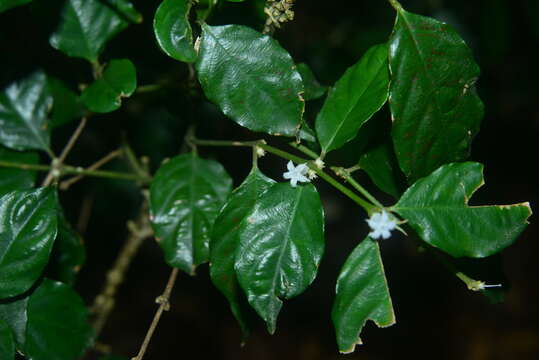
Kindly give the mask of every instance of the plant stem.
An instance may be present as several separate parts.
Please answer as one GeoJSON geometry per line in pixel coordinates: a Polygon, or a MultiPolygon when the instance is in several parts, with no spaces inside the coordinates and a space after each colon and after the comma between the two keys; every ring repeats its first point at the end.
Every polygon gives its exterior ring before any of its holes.
{"type": "Polygon", "coordinates": [[[357,182],[355,180],[347,170],[341,167],[331,167],[331,170],[338,176],[342,177],[346,181],[372,203],[380,208],[384,208],[384,206],[362,186],[357,182]]]}
{"type": "Polygon", "coordinates": [[[197,139],[192,137],[188,140],[194,144],[206,146],[228,146],[249,147],[253,147],[257,146],[268,152],[285,159],[290,160],[296,163],[305,163],[320,177],[362,207],[369,215],[378,208],[366,201],[334,179],[314,164],[305,159],[282,150],[266,144],[264,140],[248,141],[243,142],[239,141],[204,140],[197,139]]]}
{"type": "Polygon", "coordinates": [[[158,324],[163,311],[168,311],[170,307],[169,301],[170,295],[174,286],[178,273],[178,268],[174,268],[171,273],[164,292],[161,296],[156,299],[156,300],[160,305],[154,317],[139,351],[136,357],[135,357],[130,360],[142,360],[151,339],[156,328],[158,324]]]}
{"type": "MultiPolygon", "coordinates": [[[[61,175],[69,175],[69,174],[90,176],[97,177],[138,181],[147,182],[151,181],[151,177],[144,177],[134,174],[111,171],[95,170],[85,169],[81,167],[76,167],[67,165],[63,165],[60,169],[61,175]]],[[[0,160],[0,167],[16,168],[25,170],[36,171],[50,171],[53,167],[49,165],[18,163],[0,160]]]]}
{"type": "Polygon", "coordinates": [[[118,288],[125,278],[125,274],[138,250],[145,239],[152,236],[153,232],[148,219],[148,202],[144,201],[138,218],[136,222],[130,221],[127,224],[129,234],[126,242],[119,253],[111,270],[107,273],[106,282],[100,293],[95,299],[91,309],[95,316],[93,323],[96,338],[98,337],[115,305],[115,296],[118,288]]]}
{"type": "Polygon", "coordinates": [[[316,153],[305,146],[297,143],[295,142],[290,142],[289,145],[295,148],[313,159],[321,158],[320,157],[320,155],[316,154],[316,153]]]}
{"type": "MultiPolygon", "coordinates": [[[[96,170],[110,161],[122,154],[122,150],[118,149],[108,154],[87,168],[87,170],[96,170]]],[[[84,175],[78,175],[61,182],[59,186],[60,190],[67,190],[70,186],[84,178],[84,175]]]]}
{"type": "Polygon", "coordinates": [[[401,4],[396,0],[388,0],[391,6],[397,11],[401,11],[403,9],[401,4]]]}
{"type": "Polygon", "coordinates": [[[87,122],[87,118],[83,117],[80,122],[73,134],[72,134],[59,157],[52,160],[52,167],[51,169],[43,181],[41,185],[42,187],[50,185],[55,179],[57,180],[61,174],[60,169],[67,156],[74,146],[76,142],[80,136],[85,127],[87,122]]]}

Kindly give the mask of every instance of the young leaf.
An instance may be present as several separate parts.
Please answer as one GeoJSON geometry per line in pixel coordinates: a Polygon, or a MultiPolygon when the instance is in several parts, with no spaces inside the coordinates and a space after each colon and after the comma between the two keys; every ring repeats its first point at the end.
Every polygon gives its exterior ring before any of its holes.
{"type": "Polygon", "coordinates": [[[7,323],[0,319],[0,359],[5,360],[13,360],[15,356],[15,345],[13,336],[12,332],[7,323]]]}
{"type": "Polygon", "coordinates": [[[202,37],[198,59],[196,64],[199,80],[206,96],[212,101],[218,104],[223,112],[239,124],[253,131],[260,131],[275,135],[296,136],[302,121],[304,102],[301,96],[303,92],[303,83],[291,57],[276,41],[267,35],[263,35],[247,27],[238,25],[214,26],[202,24],[202,37]]]}
{"type": "Polygon", "coordinates": [[[472,162],[447,164],[441,167],[428,176],[419,180],[406,191],[393,209],[409,222],[423,240],[433,246],[437,247],[455,257],[467,256],[472,257],[484,257],[492,255],[512,244],[527,225],[527,218],[532,214],[528,203],[509,205],[479,206],[467,206],[468,201],[475,191],[484,184],[481,164],[472,162]]]}
{"type": "Polygon", "coordinates": [[[192,30],[189,21],[189,14],[192,4],[191,0],[164,0],[157,9],[155,16],[153,25],[156,38],[159,45],[164,52],[171,57],[180,61],[189,62],[195,62],[197,54],[194,48],[193,43],[192,30]]]}
{"type": "MultiPolygon", "coordinates": [[[[0,197],[13,190],[26,189],[31,188],[34,184],[36,177],[36,172],[32,171],[13,168],[0,167],[0,197]]],[[[10,150],[1,146],[0,147],[0,161],[4,161],[25,164],[37,164],[39,160],[37,153],[33,152],[19,152],[10,150]]]]}
{"type": "Polygon", "coordinates": [[[92,344],[94,332],[88,322],[88,313],[84,303],[77,293],[67,285],[45,278],[41,285],[30,295],[28,303],[27,314],[28,318],[25,343],[22,350],[28,358],[34,360],[70,360],[80,358],[86,349],[92,344]]]}
{"type": "Polygon", "coordinates": [[[122,15],[131,22],[136,23],[142,23],[143,17],[141,13],[136,10],[130,1],[126,0],[106,0],[107,3],[115,9],[118,13],[122,15]]]}
{"type": "Polygon", "coordinates": [[[316,120],[316,132],[324,154],[340,147],[355,137],[361,126],[377,112],[387,100],[389,81],[388,63],[387,56],[388,50],[386,44],[380,44],[369,49],[358,63],[349,68],[345,73],[330,90],[327,98],[316,120]]]}
{"type": "Polygon", "coordinates": [[[92,111],[102,113],[110,112],[119,109],[123,98],[129,97],[135,90],[137,85],[136,70],[131,61],[127,59],[115,59],[110,62],[100,78],[93,83],[82,92],[81,97],[82,102],[92,111]]]}
{"type": "Polygon", "coordinates": [[[51,187],[32,190],[16,190],[8,193],[0,198],[0,299],[15,296],[28,290],[39,277],[48,260],[57,232],[57,197],[55,189],[51,187]]]}
{"type": "Polygon", "coordinates": [[[150,200],[151,222],[160,245],[164,252],[167,263],[193,275],[196,266],[207,261],[209,256],[209,233],[216,217],[231,190],[232,181],[221,164],[215,161],[202,159],[193,153],[180,155],[170,160],[160,167],[155,176],[150,188],[150,200]]]}
{"type": "Polygon", "coordinates": [[[392,144],[386,142],[368,151],[362,155],[358,164],[362,170],[364,170],[368,174],[370,178],[380,189],[398,199],[405,189],[406,180],[399,167],[392,149],[392,144]]]}
{"type": "Polygon", "coordinates": [[[247,332],[247,326],[242,314],[240,307],[239,289],[234,266],[234,256],[240,241],[239,231],[240,225],[253,208],[257,199],[275,182],[263,174],[255,166],[251,172],[241,185],[232,193],[227,202],[223,207],[215,221],[212,231],[210,246],[210,273],[212,281],[217,288],[222,292],[229,302],[231,310],[242,328],[245,335],[247,332]]]}
{"type": "Polygon", "coordinates": [[[387,327],[392,325],[396,322],[388,287],[381,258],[378,242],[367,237],[353,251],[344,264],[337,281],[336,296],[332,311],[332,317],[335,328],[338,345],[341,353],[352,353],[357,344],[362,344],[360,333],[367,320],[373,320],[378,327],[387,327]]]}
{"type": "Polygon", "coordinates": [[[473,137],[477,133],[483,113],[483,106],[474,89],[474,84],[479,74],[479,68],[473,59],[471,51],[451,26],[433,19],[410,13],[400,8],[390,41],[389,61],[392,77],[390,92],[390,105],[393,121],[392,137],[400,167],[411,182],[430,173],[444,163],[464,160],[469,155],[469,146],[473,137]]]}
{"type": "Polygon", "coordinates": [[[318,193],[312,184],[292,188],[289,183],[280,183],[274,185],[261,196],[240,227],[240,244],[236,252],[235,267],[239,282],[246,293],[250,304],[265,321],[269,332],[274,334],[278,314],[282,306],[282,299],[289,299],[302,293],[314,280],[324,249],[324,225],[323,210],[318,193]]]}
{"type": "Polygon", "coordinates": [[[35,149],[49,151],[50,132],[47,126],[47,114],[50,109],[53,100],[48,89],[46,76],[43,72],[38,71],[17,82],[11,84],[0,93],[0,133],[0,144],[16,150],[26,150],[35,149]]]}
{"type": "Polygon", "coordinates": [[[23,345],[26,338],[27,316],[27,312],[28,296],[20,298],[5,300],[0,300],[0,320],[4,321],[10,328],[13,334],[16,345],[20,349],[23,345]]]}
{"type": "Polygon", "coordinates": [[[72,228],[61,209],[58,209],[58,233],[52,251],[46,273],[48,277],[60,281],[69,285],[73,285],[76,279],[77,274],[84,263],[86,258],[86,254],[83,240],[79,234],[72,228]]]}
{"type": "Polygon", "coordinates": [[[17,6],[23,5],[32,1],[33,0],[0,0],[0,13],[7,10],[17,6]]]}
{"type": "Polygon", "coordinates": [[[51,129],[65,124],[73,120],[82,116],[84,108],[80,101],[79,97],[62,82],[54,77],[49,76],[47,80],[50,91],[53,98],[53,104],[50,122],[51,129]]]}
{"type": "Polygon", "coordinates": [[[304,87],[304,100],[313,100],[322,97],[325,93],[328,87],[320,85],[312,71],[307,64],[303,63],[299,63],[297,66],[297,70],[300,74],[302,78],[304,87]]]}
{"type": "Polygon", "coordinates": [[[107,41],[119,32],[128,26],[128,22],[121,17],[113,8],[99,0],[67,0],[62,11],[62,18],[58,28],[51,36],[49,41],[51,46],[63,52],[68,56],[84,58],[91,62],[96,62],[107,41]]]}

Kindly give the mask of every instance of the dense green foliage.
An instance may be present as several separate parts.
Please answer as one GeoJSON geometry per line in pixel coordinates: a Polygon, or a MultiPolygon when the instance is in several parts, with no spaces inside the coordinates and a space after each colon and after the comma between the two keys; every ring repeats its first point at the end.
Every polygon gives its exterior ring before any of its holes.
{"type": "MultiPolygon", "coordinates": [[[[250,305],[274,334],[283,301],[302,294],[315,280],[325,250],[324,211],[314,178],[326,182],[358,204],[358,219],[369,219],[371,234],[357,234],[358,243],[343,265],[336,286],[332,316],[339,351],[353,352],[367,319],[384,328],[396,322],[378,242],[397,229],[407,233],[432,255],[442,255],[448,265],[457,257],[481,258],[497,254],[515,242],[531,214],[529,204],[468,206],[469,199],[483,183],[482,164],[467,161],[472,138],[477,134],[484,109],[474,87],[480,71],[467,44],[449,24],[405,11],[396,0],[387,1],[395,10],[396,22],[387,42],[370,47],[329,89],[319,83],[309,66],[295,61],[270,32],[293,19],[293,0],[267,1],[265,31],[238,24],[212,25],[210,14],[218,12],[223,0],[164,0],[156,6],[153,27],[155,42],[140,46],[158,46],[180,69],[187,69],[188,78],[180,85],[172,81],[140,86],[136,66],[125,53],[119,58],[102,58],[103,51],[114,35],[144,19],[129,0],[65,0],[48,43],[66,56],[85,60],[94,79],[75,90],[40,69],[16,79],[0,91],[0,359],[13,360],[17,351],[29,360],[78,360],[95,342],[100,329],[90,327],[88,308],[72,286],[85,259],[84,243],[67,219],[57,194],[83,175],[132,181],[144,200],[139,215],[162,249],[164,261],[171,267],[195,276],[197,266],[209,262],[211,280],[226,298],[246,337],[250,326],[243,306],[250,305]],[[124,99],[151,91],[155,96],[182,91],[191,107],[210,102],[252,138],[252,131],[259,140],[208,140],[196,138],[200,127],[220,126],[191,120],[181,147],[172,158],[161,159],[155,172],[124,143],[122,150],[128,172],[100,170],[101,164],[86,168],[64,164],[72,142],[57,155],[51,147],[51,137],[66,124],[78,122],[73,142],[96,113],[111,113],[126,106],[124,99]],[[234,191],[232,178],[218,161],[201,157],[199,149],[205,146],[249,147],[253,153],[250,173],[234,191]],[[283,178],[271,179],[258,168],[259,158],[272,155],[290,161],[283,178]],[[385,206],[352,176],[357,169],[366,172],[375,186],[395,199],[394,205],[385,206]],[[328,152],[347,150],[357,166],[345,168],[340,164],[324,164],[328,152]],[[385,105],[391,113],[391,130],[378,125],[376,115],[385,105]],[[311,125],[304,113],[316,98],[322,106],[311,125]],[[346,147],[359,138],[366,143],[376,138],[368,149],[359,151],[346,147]]],[[[487,292],[489,284],[460,275],[470,290],[487,292]]],[[[0,0],[0,17],[12,9],[32,1],[0,0]]],[[[171,286],[158,301],[166,308],[171,286]]],[[[163,128],[163,136],[181,136],[163,128]]],[[[131,233],[144,231],[131,224],[131,233]]]]}

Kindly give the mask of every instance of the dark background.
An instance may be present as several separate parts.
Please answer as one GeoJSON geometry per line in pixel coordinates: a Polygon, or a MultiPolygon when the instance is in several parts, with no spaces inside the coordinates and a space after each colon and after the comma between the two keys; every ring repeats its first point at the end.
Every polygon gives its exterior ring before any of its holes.
{"type": "MultiPolygon", "coordinates": [[[[476,261],[478,278],[493,283],[502,282],[508,290],[505,303],[493,305],[482,295],[474,293],[433,259],[417,251],[410,240],[398,235],[382,242],[383,257],[398,324],[382,330],[369,322],[362,333],[363,344],[348,359],[389,359],[403,356],[443,359],[539,359],[538,292],[536,281],[537,227],[532,223],[517,241],[498,258],[476,261]]],[[[474,1],[402,0],[406,9],[452,23],[471,47],[483,73],[476,86],[487,109],[480,132],[474,141],[471,159],[485,164],[485,185],[471,201],[475,204],[531,202],[533,210],[537,197],[536,165],[538,125],[536,60],[534,56],[539,36],[539,1],[480,0],[474,1]]],[[[280,315],[276,335],[269,336],[263,323],[253,315],[252,334],[244,347],[240,347],[241,335],[223,296],[210,284],[206,265],[199,267],[196,278],[181,273],[171,299],[171,312],[165,313],[150,346],[146,359],[208,358],[223,359],[339,359],[330,316],[336,276],[345,258],[367,231],[363,212],[348,199],[322,183],[318,182],[326,213],[327,248],[317,279],[303,295],[286,302],[280,315]]],[[[163,158],[179,153],[187,123],[197,120],[200,137],[244,140],[252,135],[221,115],[213,105],[203,103],[194,106],[181,82],[187,77],[187,68],[160,53],[153,37],[152,18],[159,1],[132,1],[144,15],[144,24],[132,25],[109,43],[101,61],[127,56],[136,64],[139,85],[177,80],[178,86],[163,93],[133,96],[117,113],[94,117],[67,162],[86,166],[115,148],[126,138],[139,155],[149,155],[155,169],[163,158]]],[[[388,40],[395,13],[385,1],[296,1],[296,19],[274,35],[298,62],[308,63],[322,84],[332,85],[371,45],[388,40]]],[[[81,230],[87,245],[88,259],[75,287],[90,305],[126,236],[125,221],[136,216],[141,198],[133,183],[87,179],[60,196],[70,221],[81,230]],[[91,210],[89,216],[81,215],[83,208],[91,210]]],[[[15,9],[0,15],[0,82],[2,86],[39,67],[61,79],[75,90],[78,83],[91,82],[91,69],[83,60],[70,59],[49,46],[47,39],[56,26],[61,1],[45,1],[15,9]]],[[[135,356],[156,308],[154,300],[163,291],[169,272],[157,243],[148,239],[137,256],[117,297],[117,306],[98,342],[111,346],[114,354],[135,356]]],[[[209,24],[240,23],[260,29],[264,20],[255,12],[254,0],[238,4],[226,3],[209,24]]],[[[221,160],[238,185],[249,170],[250,152],[242,149],[203,149],[201,155],[221,160]]],[[[269,156],[261,160],[261,169],[278,181],[286,162],[269,156]]],[[[53,133],[53,145],[58,153],[76,125],[68,124],[53,133]]],[[[334,155],[335,163],[349,165],[355,154],[349,146],[351,156],[334,155]]],[[[307,103],[307,117],[311,120],[321,102],[307,103]]],[[[383,122],[388,119],[387,110],[379,115],[383,122]]],[[[388,205],[393,200],[379,193],[388,205]]],[[[370,186],[368,179],[359,178],[370,186]]]]}

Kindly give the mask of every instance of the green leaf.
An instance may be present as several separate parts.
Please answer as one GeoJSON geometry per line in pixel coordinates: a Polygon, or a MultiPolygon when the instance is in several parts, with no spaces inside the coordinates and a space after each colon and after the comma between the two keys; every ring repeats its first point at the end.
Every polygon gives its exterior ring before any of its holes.
{"type": "Polygon", "coordinates": [[[61,81],[53,77],[49,76],[47,80],[50,91],[53,98],[53,104],[50,123],[52,129],[65,124],[77,118],[80,118],[83,114],[84,108],[77,94],[71,90],[61,81]]]}
{"type": "Polygon", "coordinates": [[[218,105],[224,113],[239,124],[253,131],[265,132],[274,135],[296,136],[301,125],[304,108],[304,102],[301,96],[303,92],[303,83],[290,55],[272,38],[246,27],[237,25],[217,26],[213,27],[203,24],[201,45],[196,66],[200,83],[207,97],[218,105]]]}
{"type": "Polygon", "coordinates": [[[239,230],[241,224],[253,208],[257,199],[275,182],[263,174],[255,166],[241,185],[232,193],[227,202],[220,211],[213,226],[210,244],[210,272],[211,278],[215,286],[222,292],[229,302],[231,310],[238,321],[244,334],[248,332],[246,323],[241,312],[239,287],[234,268],[234,256],[240,241],[239,230]]]}
{"type": "Polygon", "coordinates": [[[88,313],[84,303],[77,293],[67,285],[46,278],[29,298],[27,311],[28,317],[24,353],[31,360],[70,360],[80,358],[86,349],[92,344],[94,332],[88,322],[88,313]]]}
{"type": "Polygon", "coordinates": [[[527,218],[532,214],[528,203],[509,205],[479,206],[467,206],[468,201],[475,191],[484,184],[481,164],[473,162],[447,164],[441,167],[428,176],[419,180],[406,191],[393,209],[409,222],[423,240],[433,246],[437,247],[455,257],[467,256],[472,257],[484,257],[492,255],[512,244],[527,225],[527,218]]]}
{"type": "Polygon", "coordinates": [[[0,359],[5,360],[13,360],[15,357],[15,345],[13,336],[12,332],[7,323],[0,319],[0,359]]]}
{"type": "Polygon", "coordinates": [[[33,73],[21,80],[10,85],[0,93],[0,144],[16,150],[26,150],[35,149],[49,151],[50,133],[47,124],[47,114],[50,109],[53,100],[48,89],[46,76],[43,72],[39,71],[33,73]]]}
{"type": "Polygon", "coordinates": [[[197,59],[197,54],[193,46],[192,30],[189,21],[189,14],[192,4],[191,0],[164,0],[158,8],[155,15],[153,27],[156,38],[159,45],[164,52],[171,57],[180,61],[189,62],[193,62],[197,59]]]}
{"type": "Polygon", "coordinates": [[[332,311],[332,317],[335,328],[338,345],[341,353],[349,353],[353,352],[357,344],[363,344],[359,335],[367,320],[373,320],[378,327],[387,327],[392,325],[396,322],[385,274],[378,243],[367,237],[355,248],[346,261],[338,277],[336,289],[336,296],[332,311]]]}
{"type": "Polygon", "coordinates": [[[165,258],[168,264],[181,269],[189,274],[193,274],[196,266],[207,261],[209,256],[209,243],[210,231],[214,221],[231,190],[232,181],[221,164],[215,161],[198,158],[195,153],[179,155],[170,160],[160,167],[155,176],[150,188],[150,200],[151,222],[157,239],[165,254],[165,258]]]}
{"type": "Polygon", "coordinates": [[[348,69],[345,73],[330,90],[326,100],[316,120],[316,130],[322,149],[323,154],[340,147],[355,137],[363,124],[384,105],[388,95],[389,78],[387,54],[388,50],[386,43],[371,47],[358,62],[348,69]]]}
{"type": "Polygon", "coordinates": [[[50,42],[51,46],[63,52],[68,56],[84,58],[91,62],[96,62],[107,41],[122,30],[128,26],[128,22],[121,17],[114,9],[98,0],[67,0],[62,11],[62,18],[58,28],[50,37],[50,42]]]}
{"type": "Polygon", "coordinates": [[[471,51],[451,26],[433,19],[410,13],[400,9],[397,18],[389,44],[389,60],[392,77],[390,92],[390,105],[393,121],[392,136],[400,166],[411,182],[430,173],[444,163],[464,160],[468,157],[471,140],[478,131],[483,112],[483,105],[475,91],[474,84],[479,74],[479,68],[473,59],[471,51]]]}
{"type": "Polygon", "coordinates": [[[122,99],[130,96],[135,90],[137,85],[136,70],[131,61],[127,59],[117,59],[110,62],[100,78],[99,78],[82,92],[81,97],[82,102],[93,112],[104,113],[114,111],[121,107],[122,99]]]}
{"type": "Polygon", "coordinates": [[[399,167],[392,148],[392,144],[386,142],[371,149],[362,155],[358,164],[362,170],[366,171],[373,183],[383,191],[398,199],[403,192],[404,192],[406,180],[399,167]]]}
{"type": "Polygon", "coordinates": [[[0,299],[15,296],[28,290],[39,277],[48,260],[57,232],[57,199],[56,190],[51,187],[32,190],[16,190],[8,193],[0,198],[0,299]]]}
{"type": "Polygon", "coordinates": [[[310,184],[294,188],[288,183],[280,183],[274,185],[261,196],[240,227],[240,245],[236,251],[235,266],[239,282],[246,293],[249,303],[266,322],[269,333],[274,333],[278,314],[282,306],[282,299],[289,299],[302,293],[314,280],[324,249],[324,224],[323,211],[319,196],[314,186],[310,184]]]}
{"type": "Polygon", "coordinates": [[[69,285],[73,285],[76,279],[77,274],[84,263],[86,258],[86,254],[83,239],[72,227],[66,218],[62,210],[58,209],[58,234],[53,247],[46,273],[48,277],[60,281],[69,285]]]}
{"type": "Polygon", "coordinates": [[[0,0],[0,13],[7,10],[12,8],[15,7],[26,4],[32,1],[33,0],[0,0]]]}
{"type": "Polygon", "coordinates": [[[118,13],[122,15],[131,22],[136,23],[142,23],[143,19],[142,14],[136,10],[131,2],[127,0],[106,0],[107,3],[115,9],[118,13]]]}
{"type": "Polygon", "coordinates": [[[305,100],[313,100],[322,97],[325,93],[328,87],[320,85],[312,71],[307,64],[303,63],[299,63],[297,66],[297,70],[300,74],[302,78],[304,87],[304,94],[303,96],[305,100]]]}
{"type": "MultiPolygon", "coordinates": [[[[14,168],[0,167],[0,197],[13,190],[26,189],[33,187],[37,175],[35,171],[23,170],[14,168]]],[[[19,152],[10,150],[1,146],[0,147],[0,161],[4,161],[13,163],[28,164],[37,164],[39,160],[37,153],[33,152],[19,152]]]]}
{"type": "Polygon", "coordinates": [[[26,338],[27,316],[27,312],[28,296],[24,296],[24,297],[6,300],[0,300],[0,319],[7,323],[13,333],[14,339],[18,348],[22,347],[26,338]]]}

